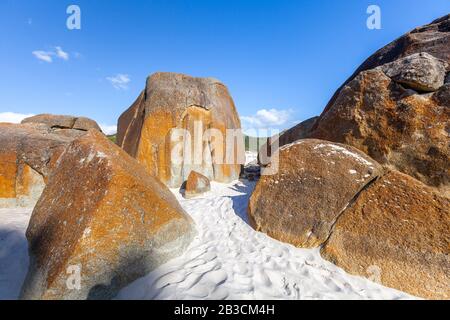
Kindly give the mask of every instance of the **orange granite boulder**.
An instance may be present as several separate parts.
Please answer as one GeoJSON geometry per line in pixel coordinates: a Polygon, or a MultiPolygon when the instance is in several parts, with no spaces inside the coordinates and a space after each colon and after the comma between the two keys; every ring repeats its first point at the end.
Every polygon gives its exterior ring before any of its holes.
{"type": "Polygon", "coordinates": [[[67,145],[75,139],[84,135],[90,129],[101,131],[96,122],[88,118],[58,115],[43,114],[23,119],[22,124],[0,123],[0,207],[34,207],[57,160],[67,145]]]}
{"type": "Polygon", "coordinates": [[[305,139],[282,147],[276,151],[273,158],[279,160],[277,173],[264,176],[264,170],[271,170],[274,162],[264,169],[261,177],[250,199],[248,211],[250,223],[258,231],[265,233],[278,240],[292,244],[299,247],[310,248],[318,247],[326,241],[336,220],[358,193],[371,181],[380,175],[383,170],[379,164],[355,148],[349,146],[311,139],[305,139]]]}
{"type": "Polygon", "coordinates": [[[171,192],[157,179],[149,175],[139,163],[97,131],[91,129],[86,135],[72,142],[58,160],[58,165],[50,176],[46,187],[33,212],[27,232],[31,261],[27,277],[22,288],[21,299],[105,299],[114,297],[118,290],[162,264],[182,253],[194,236],[195,230],[193,222],[180,206],[171,192]]]}
{"type": "Polygon", "coordinates": [[[443,195],[450,196],[450,148],[448,135],[450,119],[450,100],[448,79],[450,74],[450,15],[446,15],[428,25],[417,28],[384,47],[368,58],[334,95],[313,127],[307,137],[320,139],[347,144],[356,147],[386,167],[405,173],[440,191],[443,195]]]}
{"type": "Polygon", "coordinates": [[[65,148],[73,139],[53,132],[50,128],[42,124],[18,124],[0,123],[0,208],[5,207],[33,207],[42,192],[46,180],[56,161],[65,148]]]}
{"type": "Polygon", "coordinates": [[[188,199],[191,199],[211,190],[211,187],[209,179],[201,174],[198,173],[194,171],[191,171],[185,185],[184,192],[183,196],[188,199]]]}
{"type": "Polygon", "coordinates": [[[322,256],[352,274],[369,277],[375,276],[381,284],[424,298],[435,299],[450,299],[450,200],[435,193],[433,189],[414,179],[396,171],[386,174],[360,193],[357,199],[338,219],[327,242],[321,251],[322,256]]]}
{"type": "Polygon", "coordinates": [[[171,73],[156,73],[148,78],[146,88],[133,105],[120,116],[118,123],[117,144],[140,162],[150,174],[158,177],[162,182],[171,187],[180,187],[187,179],[192,169],[212,180],[222,182],[228,182],[239,178],[241,166],[245,161],[243,139],[240,129],[240,120],[233,101],[225,85],[213,78],[196,78],[181,74],[171,73]],[[231,141],[236,142],[233,146],[231,141]]]}

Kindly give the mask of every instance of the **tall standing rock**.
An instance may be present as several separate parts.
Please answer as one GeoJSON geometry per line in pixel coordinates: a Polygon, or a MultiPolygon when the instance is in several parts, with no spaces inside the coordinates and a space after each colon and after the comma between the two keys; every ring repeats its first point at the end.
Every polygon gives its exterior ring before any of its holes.
{"type": "Polygon", "coordinates": [[[449,87],[444,83],[450,69],[450,14],[429,25],[416,29],[380,50],[367,60],[333,97],[307,137],[348,144],[361,150],[385,166],[401,171],[433,187],[439,188],[445,194],[450,196],[450,148],[448,135],[450,118],[450,101],[448,93],[449,87]]]}
{"type": "MultiPolygon", "coordinates": [[[[211,180],[222,182],[228,182],[238,178],[245,151],[226,143],[227,138],[232,138],[231,133],[226,129],[233,129],[240,136],[240,121],[233,101],[226,87],[217,80],[210,78],[196,78],[185,75],[172,73],[156,73],[148,78],[146,87],[133,105],[119,117],[117,143],[121,147],[140,162],[150,174],[156,176],[169,187],[179,187],[187,179],[190,172],[194,170],[202,174],[211,180]],[[180,136],[175,136],[173,129],[184,129],[189,134],[182,134],[185,138],[177,152],[173,152],[175,146],[180,146],[180,136]],[[211,137],[202,136],[207,129],[212,129],[209,133],[222,135],[223,139],[211,137]],[[227,152],[232,150],[234,154],[228,152],[230,156],[227,160],[227,152]],[[190,161],[187,155],[189,150],[191,155],[190,161]]],[[[242,137],[237,136],[235,140],[241,142],[242,137]]]]}
{"type": "Polygon", "coordinates": [[[84,136],[72,142],[59,159],[57,167],[51,174],[47,185],[33,212],[27,231],[31,261],[27,277],[22,288],[21,299],[104,299],[114,297],[118,290],[162,264],[181,253],[191,241],[195,233],[192,220],[182,209],[171,192],[159,181],[148,174],[139,163],[97,131],[91,130],[84,136]],[[79,283],[75,277],[80,276],[79,283]]]}

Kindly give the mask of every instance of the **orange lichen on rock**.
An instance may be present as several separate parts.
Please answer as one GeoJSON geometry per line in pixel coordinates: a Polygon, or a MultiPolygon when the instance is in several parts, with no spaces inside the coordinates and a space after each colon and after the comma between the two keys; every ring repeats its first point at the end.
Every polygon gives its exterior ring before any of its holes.
{"type": "Polygon", "coordinates": [[[60,158],[34,211],[27,232],[31,261],[30,269],[22,290],[22,299],[82,299],[111,298],[124,286],[149,272],[161,264],[178,255],[188,246],[195,232],[192,220],[184,212],[173,195],[161,182],[150,176],[140,164],[98,132],[91,130],[84,136],[72,142],[60,158]],[[81,288],[72,290],[66,285],[70,275],[66,271],[72,266],[79,268],[81,277],[81,288]]]}
{"type": "Polygon", "coordinates": [[[185,185],[184,192],[184,197],[188,199],[190,199],[200,195],[211,190],[211,187],[210,182],[208,178],[194,171],[191,171],[185,185]]]}
{"type": "MultiPolygon", "coordinates": [[[[181,74],[167,73],[157,73],[148,78],[146,88],[136,101],[119,119],[117,144],[143,164],[149,173],[158,177],[162,182],[171,187],[179,187],[188,177],[191,170],[195,170],[213,180],[224,182],[228,182],[238,178],[244,157],[244,149],[236,146],[232,147],[227,142],[228,137],[231,142],[232,134],[226,130],[233,129],[240,133],[240,121],[233,101],[226,87],[217,80],[210,78],[195,78],[181,74]],[[235,153],[227,158],[227,147],[235,153]]],[[[240,142],[241,136],[235,139],[240,142]]]]}
{"type": "Polygon", "coordinates": [[[446,85],[434,94],[420,95],[395,83],[380,70],[372,70],[363,72],[343,88],[333,105],[317,122],[317,126],[310,135],[310,137],[343,143],[353,146],[363,151],[382,164],[407,174],[433,187],[440,188],[443,193],[450,194],[450,150],[447,130],[450,117],[449,101],[442,101],[445,96],[444,92],[450,90],[450,86],[446,85]]]}
{"type": "Polygon", "coordinates": [[[16,198],[16,186],[17,168],[16,161],[17,157],[14,149],[9,152],[2,150],[0,153],[0,198],[16,198]]]}
{"type": "Polygon", "coordinates": [[[51,115],[45,114],[24,119],[22,124],[0,123],[0,207],[33,207],[40,195],[51,172],[55,166],[57,160],[68,144],[75,139],[85,134],[89,128],[100,130],[96,122],[88,118],[67,116],[51,115]]]}
{"type": "Polygon", "coordinates": [[[394,171],[385,175],[360,193],[356,200],[337,221],[329,239],[322,250],[322,256],[352,274],[369,277],[387,286],[418,296],[431,299],[450,299],[450,200],[437,194],[433,189],[406,175],[394,171]]]}
{"type": "MultiPolygon", "coordinates": [[[[312,248],[320,246],[328,238],[334,222],[353,199],[367,184],[382,173],[382,167],[372,159],[355,148],[349,146],[312,139],[305,139],[282,147],[274,154],[274,158],[279,159],[279,168],[275,174],[267,175],[262,175],[250,199],[248,211],[251,224],[256,230],[263,232],[276,239],[285,242],[304,248],[312,248]]],[[[265,170],[270,170],[273,163],[265,170]]]]}

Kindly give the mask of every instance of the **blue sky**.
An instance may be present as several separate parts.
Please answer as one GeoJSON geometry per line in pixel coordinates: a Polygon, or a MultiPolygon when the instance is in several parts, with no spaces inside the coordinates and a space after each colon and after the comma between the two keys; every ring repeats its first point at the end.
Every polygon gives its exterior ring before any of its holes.
{"type": "Polygon", "coordinates": [[[188,0],[154,1],[132,0],[125,1],[111,0],[0,0],[0,89],[0,113],[9,112],[23,114],[51,113],[89,116],[104,125],[115,125],[118,117],[135,99],[144,87],[146,76],[158,71],[180,72],[196,76],[210,76],[218,78],[228,86],[246,126],[253,124],[258,127],[273,126],[282,129],[320,113],[334,92],[362,61],[379,48],[417,26],[425,24],[450,12],[450,0],[374,0],[334,1],[262,0],[254,1],[216,0],[204,1],[188,0]],[[370,30],[366,27],[367,7],[373,3],[381,8],[382,30],[370,30]],[[67,6],[75,4],[81,8],[81,30],[68,30],[66,26],[67,6]]]}

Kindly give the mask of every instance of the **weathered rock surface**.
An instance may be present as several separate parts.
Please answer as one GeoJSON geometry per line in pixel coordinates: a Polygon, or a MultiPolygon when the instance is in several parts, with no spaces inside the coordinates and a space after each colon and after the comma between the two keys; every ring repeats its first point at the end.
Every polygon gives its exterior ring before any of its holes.
{"type": "Polygon", "coordinates": [[[31,262],[28,274],[22,289],[21,299],[101,299],[113,297],[119,289],[181,253],[190,242],[195,233],[192,221],[181,208],[173,195],[161,182],[147,174],[141,165],[100,133],[91,129],[86,135],[72,142],[58,160],[58,166],[51,174],[47,185],[33,212],[27,232],[31,262]],[[78,271],[81,276],[79,289],[73,286],[76,282],[73,277],[78,271]]]}
{"type": "Polygon", "coordinates": [[[363,63],[349,80],[338,90],[314,125],[308,137],[343,143],[356,147],[384,165],[412,176],[430,186],[438,188],[446,195],[450,195],[450,174],[449,143],[450,103],[448,89],[444,79],[450,70],[450,14],[428,25],[416,29],[381,49],[363,63]],[[424,91],[434,91],[426,94],[420,94],[424,91]]]}
{"type": "Polygon", "coordinates": [[[86,133],[88,129],[101,130],[94,121],[87,118],[55,115],[39,115],[22,120],[23,124],[0,123],[0,207],[33,207],[41,194],[49,175],[61,153],[70,142],[86,133]]]}
{"type": "MultiPolygon", "coordinates": [[[[194,78],[186,75],[171,73],[157,73],[148,78],[146,88],[136,101],[119,119],[117,142],[122,148],[144,165],[147,171],[158,178],[169,187],[180,187],[193,169],[211,180],[222,182],[228,182],[239,178],[240,166],[245,160],[243,145],[240,151],[234,148],[235,154],[228,162],[226,149],[227,129],[240,129],[240,121],[233,101],[226,87],[217,80],[210,78],[194,78]],[[220,133],[224,139],[202,136],[207,129],[212,129],[213,133],[220,133]],[[180,136],[172,129],[186,129],[192,139],[187,139],[187,134],[180,136]],[[191,157],[186,156],[190,151],[191,157]]],[[[235,140],[243,140],[241,136],[235,140]]]]}
{"type": "Polygon", "coordinates": [[[450,189],[450,152],[448,135],[450,119],[450,104],[447,84],[434,94],[420,95],[413,91],[404,88],[388,77],[380,70],[371,70],[363,72],[342,89],[340,94],[330,109],[319,120],[317,126],[310,136],[316,138],[348,144],[361,150],[379,162],[390,167],[412,176],[431,186],[440,188],[444,193],[448,193],[450,189]]]}
{"type": "Polygon", "coordinates": [[[335,221],[352,200],[369,182],[377,177],[382,171],[381,167],[376,162],[353,147],[310,139],[306,139],[280,148],[274,156],[278,154],[279,164],[278,173],[274,175],[262,175],[251,197],[248,211],[251,224],[256,230],[263,232],[278,240],[290,243],[296,246],[310,248],[320,246],[328,237],[335,221]]]}
{"type": "Polygon", "coordinates": [[[450,72],[450,14],[438,19],[427,25],[419,27],[402,36],[379,50],[367,59],[337,91],[332,98],[324,110],[323,114],[327,112],[329,108],[333,105],[335,100],[344,86],[347,84],[363,71],[369,70],[413,54],[418,53],[425,52],[437,58],[447,62],[447,72],[450,72]]]}
{"type": "Polygon", "coordinates": [[[0,207],[33,207],[42,192],[46,181],[58,158],[65,148],[74,138],[54,130],[43,124],[27,123],[29,124],[18,124],[0,123],[0,207]]]}
{"type": "Polygon", "coordinates": [[[64,115],[42,114],[27,118],[22,121],[22,124],[27,123],[40,123],[48,125],[50,128],[71,129],[86,131],[90,129],[95,129],[101,131],[100,127],[98,125],[95,121],[88,118],[83,117],[79,117],[64,115]]]}
{"type": "Polygon", "coordinates": [[[396,82],[401,84],[408,88],[420,91],[434,92],[444,85],[444,81],[447,73],[447,64],[445,61],[438,59],[427,53],[417,53],[379,67],[386,75],[396,82]]]}
{"type": "Polygon", "coordinates": [[[265,166],[269,164],[271,159],[270,158],[272,153],[276,152],[277,148],[294,142],[298,140],[307,138],[316,121],[317,121],[319,117],[314,117],[300,123],[297,125],[285,131],[278,135],[271,137],[267,138],[266,144],[261,147],[258,154],[258,164],[265,166]]]}
{"type": "Polygon", "coordinates": [[[435,299],[450,299],[450,200],[434,193],[432,189],[406,175],[395,171],[387,174],[362,191],[355,201],[338,219],[333,229],[331,236],[322,250],[323,257],[338,265],[348,272],[367,277],[379,281],[383,284],[421,297],[435,299]]]}
{"type": "Polygon", "coordinates": [[[185,185],[184,196],[185,198],[189,199],[202,195],[202,194],[211,190],[211,187],[209,179],[201,174],[194,171],[191,171],[185,185]]]}

